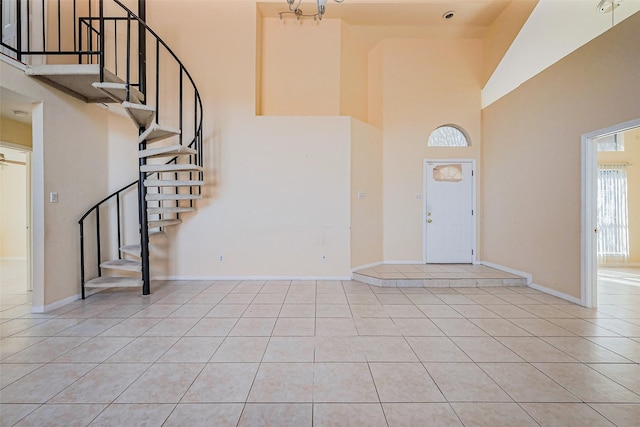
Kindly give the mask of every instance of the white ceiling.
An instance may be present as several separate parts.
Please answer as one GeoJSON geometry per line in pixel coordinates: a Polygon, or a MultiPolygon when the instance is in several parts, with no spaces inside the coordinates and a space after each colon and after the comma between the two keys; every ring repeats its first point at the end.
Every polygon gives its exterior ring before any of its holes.
{"type": "Polygon", "coordinates": [[[0,116],[4,117],[24,123],[31,124],[31,115],[33,103],[30,99],[24,96],[3,87],[0,87],[0,116]],[[23,111],[27,113],[27,115],[16,115],[13,111],[23,111]]]}

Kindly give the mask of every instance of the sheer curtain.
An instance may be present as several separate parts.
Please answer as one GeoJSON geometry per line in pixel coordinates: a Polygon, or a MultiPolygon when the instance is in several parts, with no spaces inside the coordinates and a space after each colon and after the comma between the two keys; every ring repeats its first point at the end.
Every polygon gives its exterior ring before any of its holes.
{"type": "Polygon", "coordinates": [[[629,255],[629,241],[627,195],[627,181],[626,164],[598,164],[598,203],[597,224],[598,230],[597,251],[598,263],[603,265],[625,263],[629,255]]]}

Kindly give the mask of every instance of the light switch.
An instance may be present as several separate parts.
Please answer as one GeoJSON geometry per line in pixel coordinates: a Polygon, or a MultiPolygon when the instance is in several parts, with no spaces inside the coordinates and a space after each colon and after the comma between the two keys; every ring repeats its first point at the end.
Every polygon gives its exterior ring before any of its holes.
{"type": "Polygon", "coordinates": [[[50,192],[50,203],[58,203],[58,193],[56,192],[50,192]]]}
{"type": "Polygon", "coordinates": [[[415,196],[416,200],[421,200],[422,198],[422,194],[416,194],[415,196]]]}
{"type": "Polygon", "coordinates": [[[357,192],[357,198],[360,199],[364,199],[365,197],[365,193],[366,192],[361,191],[357,192]]]}

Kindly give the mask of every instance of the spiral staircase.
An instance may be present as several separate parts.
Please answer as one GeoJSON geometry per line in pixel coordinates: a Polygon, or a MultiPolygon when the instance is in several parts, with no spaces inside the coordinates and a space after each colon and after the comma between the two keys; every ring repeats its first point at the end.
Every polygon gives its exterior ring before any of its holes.
{"type": "MultiPolygon", "coordinates": [[[[145,22],[145,0],[138,0],[137,15],[118,0],[54,0],[24,0],[16,2],[13,19],[15,38],[2,37],[2,50],[20,61],[47,62],[41,65],[28,65],[26,73],[88,103],[101,103],[128,116],[138,131],[138,179],[108,195],[80,215],[80,282],[82,298],[97,288],[140,287],[144,296],[150,293],[150,252],[159,247],[152,242],[168,228],[182,223],[181,216],[195,210],[194,202],[202,197],[203,176],[202,103],[197,87],[187,69],[170,48],[145,22]],[[126,242],[125,223],[131,209],[137,209],[139,241],[126,242]],[[32,28],[39,23],[44,30],[40,33],[32,28]],[[32,20],[34,15],[41,15],[41,22],[32,20]],[[56,9],[58,14],[47,13],[56,9]]],[[[3,31],[10,27],[3,24],[3,31]]]]}

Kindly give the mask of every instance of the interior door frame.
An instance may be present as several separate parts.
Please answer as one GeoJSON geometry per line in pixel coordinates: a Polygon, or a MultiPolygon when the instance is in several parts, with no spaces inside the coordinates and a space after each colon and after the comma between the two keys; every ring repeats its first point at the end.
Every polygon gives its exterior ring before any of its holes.
{"type": "Polygon", "coordinates": [[[598,137],[626,131],[640,126],[640,118],[583,134],[581,140],[581,296],[580,300],[582,306],[592,308],[597,306],[597,237],[596,233],[597,223],[597,148],[594,140],[598,137]]]}
{"type": "Polygon", "coordinates": [[[453,163],[471,163],[472,173],[472,209],[473,213],[471,242],[473,251],[472,260],[472,264],[477,264],[477,216],[476,193],[476,159],[469,158],[465,159],[424,159],[423,164],[423,190],[422,217],[423,239],[423,256],[422,263],[427,265],[427,229],[426,225],[427,217],[427,203],[428,201],[427,186],[428,163],[440,163],[444,164],[453,163]]]}

